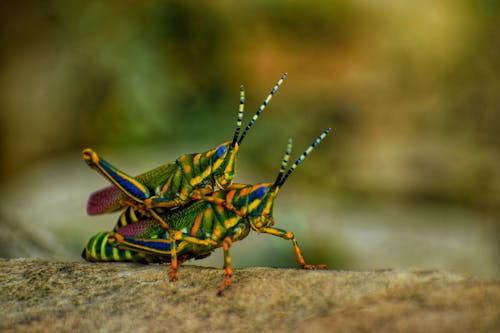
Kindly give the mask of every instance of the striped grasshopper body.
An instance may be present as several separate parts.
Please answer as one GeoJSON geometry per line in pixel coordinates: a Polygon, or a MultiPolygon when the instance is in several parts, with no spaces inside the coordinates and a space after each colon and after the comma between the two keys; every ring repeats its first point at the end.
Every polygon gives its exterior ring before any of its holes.
{"type": "MultiPolygon", "coordinates": [[[[128,250],[121,246],[114,245],[115,233],[119,233],[121,236],[129,238],[137,237],[137,240],[144,239],[144,242],[150,242],[154,243],[152,249],[164,248],[166,246],[169,251],[171,237],[168,231],[164,229],[156,219],[152,219],[131,207],[127,207],[120,217],[120,221],[126,219],[127,223],[120,228],[117,232],[100,232],[89,239],[82,253],[82,257],[86,260],[92,262],[128,262],[151,263],[171,263],[171,253],[154,253],[151,251],[128,250]]],[[[210,256],[211,252],[204,255],[196,253],[196,249],[192,248],[184,248],[183,253],[177,253],[178,264],[190,259],[201,259],[210,256]]],[[[168,222],[178,221],[181,216],[189,213],[193,214],[194,211],[200,208],[189,205],[181,209],[175,211],[166,218],[168,222]]],[[[200,201],[198,206],[204,202],[200,201]]]]}
{"type": "Polygon", "coordinates": [[[236,156],[240,146],[246,134],[263,111],[286,77],[286,72],[277,83],[239,137],[244,109],[244,87],[240,88],[240,102],[237,120],[237,124],[233,139],[203,153],[186,154],[179,157],[174,161],[161,166],[135,177],[128,175],[100,157],[92,150],[88,148],[83,151],[83,158],[86,163],[110,181],[114,185],[95,192],[90,195],[87,206],[88,215],[95,215],[118,211],[128,206],[144,211],[161,222],[164,227],[168,227],[153,208],[160,208],[173,209],[187,204],[190,200],[193,193],[199,191],[203,194],[212,193],[216,187],[223,189],[228,188],[232,183],[235,173],[236,156]]]}
{"type": "Polygon", "coordinates": [[[105,233],[108,242],[107,246],[126,252],[129,258],[120,253],[114,258],[96,247],[96,242],[89,242],[81,255],[88,261],[105,261],[111,259],[117,261],[145,261],[129,255],[135,253],[140,253],[148,258],[158,258],[158,262],[163,261],[171,263],[170,274],[171,280],[175,280],[178,263],[190,259],[204,258],[217,248],[222,247],[224,252],[224,267],[227,275],[219,289],[219,295],[229,286],[233,272],[229,250],[233,242],[244,239],[252,229],[259,233],[265,233],[291,240],[299,266],[304,269],[326,268],[325,265],[310,265],[305,262],[295,236],[292,232],[273,227],[274,223],[273,213],[274,201],[281,187],[293,171],[329,132],[327,128],[285,173],[292,146],[291,140],[289,140],[280,170],[275,182],[254,185],[234,184],[228,189],[216,191],[208,195],[198,194],[190,204],[162,216],[173,231],[167,231],[157,220],[140,217],[133,223],[123,223],[115,232],[105,233]]]}

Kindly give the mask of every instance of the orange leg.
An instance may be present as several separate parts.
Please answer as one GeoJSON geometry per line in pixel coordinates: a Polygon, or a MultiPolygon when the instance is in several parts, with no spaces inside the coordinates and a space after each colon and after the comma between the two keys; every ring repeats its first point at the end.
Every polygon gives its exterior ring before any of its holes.
{"type": "Polygon", "coordinates": [[[153,208],[149,207],[147,203],[150,203],[149,199],[146,199],[145,202],[146,204],[138,202],[134,202],[129,200],[123,200],[122,203],[124,205],[130,206],[132,207],[139,212],[143,214],[149,215],[155,219],[160,223],[161,227],[168,231],[170,234],[171,232],[170,226],[164,221],[164,220],[153,208]]]}
{"type": "MultiPolygon", "coordinates": [[[[171,264],[169,274],[170,276],[170,280],[173,282],[177,280],[177,276],[176,275],[178,267],[177,255],[176,242],[174,239],[171,244],[171,264]]],[[[172,238],[172,234],[170,232],[170,238],[172,238]]]]}
{"type": "Polygon", "coordinates": [[[170,228],[170,227],[163,219],[154,209],[152,209],[148,211],[151,213],[152,217],[159,221],[161,225],[161,227],[165,229],[170,234],[168,235],[172,236],[172,231],[170,228]]]}
{"type": "Polygon", "coordinates": [[[216,295],[221,296],[225,289],[229,288],[231,278],[233,274],[231,259],[229,251],[229,249],[233,242],[230,237],[226,237],[223,242],[224,260],[224,266],[226,273],[225,279],[220,287],[218,293],[216,295]]]}
{"type": "Polygon", "coordinates": [[[221,198],[215,198],[211,196],[205,196],[203,192],[199,191],[193,191],[190,198],[193,200],[201,200],[212,203],[215,205],[219,205],[224,207],[226,209],[231,211],[237,215],[244,218],[244,214],[237,209],[230,203],[228,203],[225,199],[221,198]]]}
{"type": "Polygon", "coordinates": [[[327,267],[325,264],[315,265],[306,264],[304,258],[298,245],[297,239],[296,239],[295,235],[291,232],[276,228],[272,227],[265,227],[258,229],[258,231],[280,237],[287,240],[292,240],[292,242],[297,259],[299,266],[303,269],[326,269],[327,267]]]}

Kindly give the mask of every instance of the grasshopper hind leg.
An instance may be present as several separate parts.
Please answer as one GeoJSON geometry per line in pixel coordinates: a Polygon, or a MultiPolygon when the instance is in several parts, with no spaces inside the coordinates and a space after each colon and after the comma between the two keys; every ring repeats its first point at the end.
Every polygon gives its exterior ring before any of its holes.
{"type": "Polygon", "coordinates": [[[143,184],[133,177],[123,172],[100,157],[99,155],[89,148],[82,151],[84,161],[93,169],[97,171],[130,198],[135,201],[141,203],[150,197],[149,189],[143,184]]]}

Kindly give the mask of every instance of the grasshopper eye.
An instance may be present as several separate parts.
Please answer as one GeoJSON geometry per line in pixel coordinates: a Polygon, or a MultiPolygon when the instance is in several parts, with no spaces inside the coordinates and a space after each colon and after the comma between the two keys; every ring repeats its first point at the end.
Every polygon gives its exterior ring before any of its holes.
{"type": "Polygon", "coordinates": [[[222,157],[226,152],[226,150],[227,150],[225,146],[220,146],[215,153],[215,157],[218,158],[222,157]]]}

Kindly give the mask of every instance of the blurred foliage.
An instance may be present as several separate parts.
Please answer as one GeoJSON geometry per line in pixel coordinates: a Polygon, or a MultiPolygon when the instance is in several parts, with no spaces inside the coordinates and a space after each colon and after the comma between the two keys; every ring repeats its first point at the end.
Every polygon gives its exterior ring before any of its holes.
{"type": "Polygon", "coordinates": [[[244,168],[260,181],[273,179],[287,138],[293,136],[297,155],[323,128],[332,127],[334,132],[302,168],[297,187],[321,195],[362,199],[384,199],[449,203],[486,211],[500,217],[500,111],[500,4],[492,0],[459,0],[406,2],[386,1],[223,1],[204,2],[186,1],[105,2],[101,1],[42,1],[2,2],[0,6],[0,81],[2,93],[0,100],[0,181],[20,176],[35,162],[64,155],[87,146],[109,149],[193,147],[192,151],[203,151],[231,137],[237,108],[239,85],[245,83],[247,94],[247,119],[257,108],[283,72],[289,72],[289,77],[245,142],[244,168]]]}

